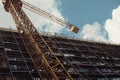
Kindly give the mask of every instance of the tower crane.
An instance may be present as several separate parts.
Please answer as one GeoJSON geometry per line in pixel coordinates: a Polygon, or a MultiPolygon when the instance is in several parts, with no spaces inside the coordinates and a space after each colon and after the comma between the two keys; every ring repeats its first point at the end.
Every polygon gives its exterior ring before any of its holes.
{"type": "MultiPolygon", "coordinates": [[[[65,21],[60,19],[53,15],[52,15],[49,13],[30,4],[24,1],[18,0],[3,0],[2,2],[6,11],[10,13],[11,13],[12,16],[14,20],[19,33],[22,39],[29,54],[31,58],[37,72],[38,73],[41,80],[64,80],[68,79],[69,80],[73,80],[73,79],[70,72],[68,71],[67,70],[62,63],[56,56],[54,52],[49,46],[45,40],[42,36],[37,30],[33,24],[30,20],[25,13],[22,8],[23,7],[30,10],[31,11],[35,12],[35,13],[51,20],[58,23],[59,24],[64,26],[69,29],[73,32],[77,33],[80,30],[77,27],[65,21]]],[[[77,73],[74,68],[70,69],[73,70],[77,75],[77,73]]]]}

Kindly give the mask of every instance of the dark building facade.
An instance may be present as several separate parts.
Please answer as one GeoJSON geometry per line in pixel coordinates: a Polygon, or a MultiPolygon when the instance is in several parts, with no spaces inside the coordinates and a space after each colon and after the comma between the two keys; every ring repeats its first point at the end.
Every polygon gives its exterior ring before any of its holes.
{"type": "MultiPolygon", "coordinates": [[[[90,42],[79,40],[65,38],[61,37],[53,36],[43,36],[47,43],[51,48],[54,52],[57,57],[62,63],[68,72],[70,73],[74,80],[120,80],[120,46],[118,45],[113,45],[101,43],[94,42],[90,42]],[[78,73],[79,74],[74,74],[74,72],[72,72],[72,68],[74,68],[78,73]]],[[[31,59],[18,33],[14,31],[6,30],[1,29],[0,32],[0,80],[40,80],[38,74],[35,69],[31,59]]]]}

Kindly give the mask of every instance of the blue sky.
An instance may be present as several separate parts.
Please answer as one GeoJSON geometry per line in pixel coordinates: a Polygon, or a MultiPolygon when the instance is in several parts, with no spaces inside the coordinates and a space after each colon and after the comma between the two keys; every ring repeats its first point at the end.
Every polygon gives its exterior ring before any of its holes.
{"type": "MultiPolygon", "coordinates": [[[[120,31],[116,31],[119,29],[120,29],[120,26],[118,25],[120,17],[118,14],[120,10],[118,8],[120,5],[120,0],[73,0],[75,1],[71,0],[60,0],[61,2],[61,10],[62,14],[67,21],[71,23],[72,23],[80,28],[80,31],[76,36],[80,38],[93,40],[96,41],[103,41],[107,42],[120,43],[120,31]],[[117,17],[114,16],[118,16],[118,20],[117,17]],[[110,25],[111,23],[112,25],[112,26],[110,25]]],[[[68,33],[71,34],[73,33],[68,33]]]]}
{"type": "Polygon", "coordinates": [[[64,17],[68,19],[68,22],[70,22],[78,26],[82,27],[86,24],[91,24],[95,22],[100,22],[98,23],[104,24],[105,20],[112,17],[112,13],[111,15],[113,9],[117,8],[120,4],[120,0],[61,0],[62,6],[61,4],[62,11],[61,11],[64,17]]]}
{"type": "MultiPolygon", "coordinates": [[[[102,41],[115,43],[120,44],[120,6],[120,0],[25,0],[25,1],[42,9],[50,13],[67,21],[79,27],[80,29],[79,33],[78,34],[74,34],[66,29],[62,26],[58,24],[37,15],[23,8],[25,12],[30,19],[38,30],[41,32],[41,31],[50,32],[64,33],[68,35],[74,35],[79,38],[84,39],[98,41],[102,41]]],[[[0,22],[3,24],[0,24],[0,27],[8,28],[10,27],[14,29],[15,29],[15,24],[10,14],[6,12],[5,11],[3,7],[1,0],[0,3],[0,22]]]]}

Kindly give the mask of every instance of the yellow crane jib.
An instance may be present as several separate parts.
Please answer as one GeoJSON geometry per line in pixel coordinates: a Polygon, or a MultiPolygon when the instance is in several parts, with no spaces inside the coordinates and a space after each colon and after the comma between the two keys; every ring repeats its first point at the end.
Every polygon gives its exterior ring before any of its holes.
{"type": "Polygon", "coordinates": [[[23,7],[41,16],[46,18],[59,24],[71,30],[72,32],[77,33],[78,33],[79,29],[79,28],[74,25],[59,18],[54,15],[51,14],[33,5],[29,4],[29,3],[22,0],[23,4],[23,7]]]}

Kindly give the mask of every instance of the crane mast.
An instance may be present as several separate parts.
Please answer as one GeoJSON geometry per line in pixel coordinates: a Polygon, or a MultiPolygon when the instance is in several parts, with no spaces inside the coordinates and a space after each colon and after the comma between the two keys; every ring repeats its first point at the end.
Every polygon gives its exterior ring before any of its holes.
{"type": "MultiPolygon", "coordinates": [[[[68,79],[69,80],[73,80],[72,76],[71,76],[70,72],[67,71],[67,70],[62,63],[55,55],[55,54],[49,46],[45,40],[42,36],[37,30],[33,24],[22,9],[23,3],[22,4],[21,0],[3,0],[3,4],[6,11],[10,13],[11,13],[12,16],[14,20],[19,33],[22,39],[29,54],[31,58],[37,72],[38,73],[41,80],[62,80],[60,79],[64,80],[68,79]]],[[[72,72],[77,73],[72,67],[73,72],[72,70],[72,72]]]]}

